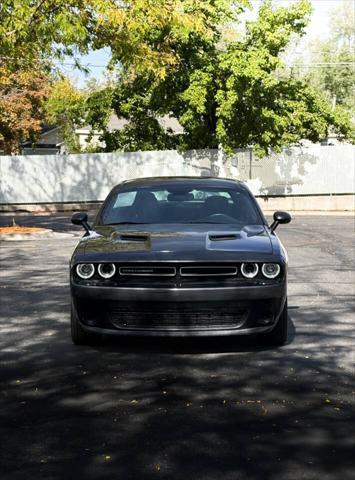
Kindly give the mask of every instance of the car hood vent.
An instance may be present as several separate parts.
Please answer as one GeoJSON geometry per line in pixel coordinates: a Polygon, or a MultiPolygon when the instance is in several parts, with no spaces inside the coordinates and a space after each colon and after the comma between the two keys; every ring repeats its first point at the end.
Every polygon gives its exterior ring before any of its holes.
{"type": "Polygon", "coordinates": [[[226,233],[225,234],[221,233],[215,234],[209,234],[209,239],[212,241],[227,241],[234,240],[240,238],[240,235],[236,234],[226,233]]]}
{"type": "Polygon", "coordinates": [[[119,240],[123,242],[146,242],[149,240],[149,236],[148,235],[140,234],[119,234],[118,237],[119,240]]]}

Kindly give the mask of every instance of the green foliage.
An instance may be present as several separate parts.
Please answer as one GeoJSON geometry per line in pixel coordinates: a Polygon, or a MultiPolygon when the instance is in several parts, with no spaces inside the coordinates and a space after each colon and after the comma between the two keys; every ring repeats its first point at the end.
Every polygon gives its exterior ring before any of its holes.
{"type": "Polygon", "coordinates": [[[312,58],[312,62],[323,64],[316,68],[312,68],[305,77],[308,82],[318,90],[322,91],[330,103],[335,103],[355,116],[354,83],[355,43],[355,36],[354,17],[355,13],[354,6],[351,2],[341,2],[334,12],[331,19],[331,31],[329,39],[322,41],[316,41],[311,44],[311,48],[316,52],[312,58]]]}
{"type": "Polygon", "coordinates": [[[94,2],[89,0],[85,2],[78,0],[57,0],[53,1],[33,0],[2,0],[0,4],[0,50],[3,60],[5,59],[8,66],[15,68],[33,64],[39,57],[46,58],[54,53],[60,55],[66,53],[73,53],[74,46],[78,51],[85,52],[95,25],[92,8],[94,2]]]}
{"type": "MultiPolygon", "coordinates": [[[[284,68],[280,56],[294,36],[303,34],[310,15],[310,0],[301,0],[286,7],[274,8],[271,1],[265,0],[260,7],[258,19],[247,24],[245,35],[233,34],[241,13],[251,3],[247,0],[128,0],[124,2],[116,0],[4,0],[0,3],[0,68],[6,64],[6,71],[11,72],[33,68],[41,61],[42,69],[49,68],[52,56],[73,55],[109,46],[112,53],[111,65],[120,64],[122,72],[116,83],[89,95],[78,92],[67,84],[55,83],[45,106],[48,121],[60,125],[64,136],[72,151],[78,148],[74,131],[75,126],[90,124],[97,131],[101,131],[108,150],[134,150],[172,148],[217,148],[220,144],[227,152],[239,147],[254,146],[260,155],[306,138],[316,141],[325,136],[329,128],[346,136],[352,135],[349,117],[340,109],[332,110],[326,100],[318,93],[319,85],[313,88],[305,80],[291,78],[284,68]],[[176,135],[163,129],[157,120],[163,115],[173,115],[184,128],[184,134],[176,135]],[[112,111],[128,122],[121,131],[109,132],[107,125],[112,111]]],[[[322,84],[329,97],[336,90],[339,104],[348,105],[351,75],[339,73],[339,77],[324,74],[322,84]]],[[[339,21],[335,28],[337,49],[349,48],[349,24],[343,30],[339,21]]]]}
{"type": "Polygon", "coordinates": [[[87,99],[85,104],[86,118],[87,124],[91,126],[95,129],[106,131],[108,122],[110,118],[112,111],[112,99],[113,93],[112,88],[108,87],[93,92],[87,99]]]}
{"type": "Polygon", "coordinates": [[[327,63],[338,63],[339,65],[334,68],[326,65],[320,68],[314,69],[309,75],[309,80],[314,87],[321,88],[328,99],[330,103],[334,102],[349,111],[355,113],[354,94],[354,65],[355,57],[354,50],[344,46],[335,48],[333,41],[323,42],[318,48],[321,52],[321,61],[327,63]]]}
{"type": "Polygon", "coordinates": [[[157,119],[150,117],[145,117],[141,119],[136,119],[125,126],[120,130],[116,130],[112,132],[107,131],[103,134],[102,139],[105,143],[107,151],[113,151],[117,150],[126,151],[140,151],[172,149],[176,149],[176,139],[164,131],[157,119]]]}
{"type": "MultiPolygon", "coordinates": [[[[258,20],[248,23],[245,37],[227,41],[222,37],[226,19],[236,21],[241,7],[230,11],[219,19],[217,7],[210,3],[209,31],[214,34],[195,33],[171,43],[179,61],[177,65],[169,68],[163,77],[151,71],[124,69],[115,87],[111,90],[112,102],[108,108],[114,110],[118,117],[126,119],[129,123],[119,132],[105,133],[108,150],[139,150],[177,147],[181,149],[216,148],[220,145],[229,153],[236,148],[253,146],[259,155],[267,154],[272,149],[277,150],[303,139],[309,139],[316,142],[325,137],[329,127],[345,136],[351,136],[351,125],[348,117],[339,111],[332,111],[325,99],[302,80],[293,79],[284,69],[280,56],[294,35],[302,35],[307,24],[311,10],[309,1],[302,0],[286,8],[273,8],[271,2],[265,1],[260,8],[258,20]],[[184,128],[184,134],[175,136],[163,130],[156,119],[165,114],[172,114],[184,128]]],[[[101,111],[97,118],[106,118],[101,111]]],[[[100,127],[105,130],[104,120],[100,127]]]]}
{"type": "MultiPolygon", "coordinates": [[[[174,47],[178,44],[183,48],[189,48],[190,38],[199,36],[212,43],[218,23],[217,19],[226,21],[232,18],[241,8],[232,6],[229,0],[153,0],[127,0],[123,2],[115,0],[3,0],[0,3],[0,69],[6,70],[7,76],[12,73],[27,72],[32,69],[43,70],[48,74],[53,67],[52,58],[63,58],[66,54],[77,60],[77,56],[102,47],[109,47],[112,53],[111,66],[118,63],[134,76],[138,72],[152,72],[156,78],[164,78],[167,71],[177,66],[180,62],[180,56],[174,47]]],[[[60,125],[64,138],[72,151],[77,150],[78,146],[74,133],[74,126],[82,123],[83,98],[76,98],[74,92],[66,85],[62,92],[54,85],[50,98],[46,103],[47,121],[60,125]]],[[[101,99],[99,94],[88,103],[90,121],[94,125],[107,122],[109,110],[105,97],[103,104],[95,103],[101,99]],[[107,113],[102,112],[106,105],[107,113]]],[[[31,117],[26,120],[29,124],[35,125],[36,136],[41,128],[37,112],[31,123],[31,117]]],[[[151,118],[150,126],[159,138],[159,127],[151,118]]],[[[21,126],[21,138],[34,131],[21,126]]],[[[137,118],[135,122],[138,130],[143,121],[137,118]]],[[[249,0],[238,0],[240,5],[247,4],[249,0]]],[[[9,120],[6,124],[8,128],[15,123],[9,120]]],[[[3,118],[13,119],[10,113],[3,118]]],[[[143,138],[142,144],[147,144],[143,138]]]]}
{"type": "Polygon", "coordinates": [[[305,28],[308,24],[311,12],[311,5],[309,0],[299,0],[295,5],[273,9],[271,0],[266,0],[261,6],[259,10],[259,16],[258,21],[249,23],[247,27],[247,38],[246,45],[262,49],[266,48],[271,56],[276,57],[288,44],[292,34],[303,34],[305,28]]]}
{"type": "Polygon", "coordinates": [[[339,2],[337,1],[338,5],[331,15],[330,23],[331,29],[331,35],[333,40],[338,44],[342,45],[346,45],[349,47],[354,46],[354,41],[355,29],[354,25],[355,9],[353,2],[349,2],[345,0],[339,2]]]}
{"type": "Polygon", "coordinates": [[[46,123],[60,128],[61,135],[69,152],[75,153],[80,151],[80,146],[75,132],[75,128],[85,125],[85,94],[74,87],[68,78],[64,77],[57,80],[51,87],[50,94],[44,104],[45,116],[46,123]]]}
{"type": "Polygon", "coordinates": [[[178,62],[178,58],[172,46],[177,42],[185,43],[191,35],[203,33],[207,36],[213,37],[216,22],[215,15],[226,18],[230,15],[230,2],[226,0],[139,0],[127,0],[123,1],[113,0],[1,0],[0,5],[0,62],[6,62],[8,68],[16,69],[35,64],[39,59],[47,59],[53,56],[75,55],[108,46],[112,52],[112,64],[119,63],[139,71],[154,70],[157,75],[164,76],[166,69],[178,62]]]}

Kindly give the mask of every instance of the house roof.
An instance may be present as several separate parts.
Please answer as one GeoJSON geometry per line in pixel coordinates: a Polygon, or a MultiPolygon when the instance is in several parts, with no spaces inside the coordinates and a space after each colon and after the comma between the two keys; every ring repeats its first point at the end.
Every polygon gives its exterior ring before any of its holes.
{"type": "MultiPolygon", "coordinates": [[[[36,143],[35,141],[36,148],[49,148],[58,147],[64,143],[59,127],[53,127],[43,126],[41,135],[36,143]]],[[[176,118],[167,114],[158,118],[159,123],[165,131],[170,130],[175,134],[181,134],[185,131],[176,118]]],[[[121,130],[130,122],[123,118],[118,118],[116,114],[113,113],[110,118],[108,124],[108,130],[110,131],[121,130]]],[[[88,135],[91,131],[91,125],[75,129],[77,134],[88,135]]],[[[24,142],[21,147],[30,148],[34,145],[30,142],[24,142]]],[[[96,131],[95,134],[98,135],[102,132],[96,131]]]]}
{"type": "MultiPolygon", "coordinates": [[[[164,130],[171,130],[175,134],[180,134],[185,131],[176,118],[171,115],[167,114],[157,118],[159,123],[164,130]]],[[[124,118],[120,118],[115,114],[113,113],[110,118],[108,124],[108,131],[120,130],[126,126],[130,122],[124,118]]]]}

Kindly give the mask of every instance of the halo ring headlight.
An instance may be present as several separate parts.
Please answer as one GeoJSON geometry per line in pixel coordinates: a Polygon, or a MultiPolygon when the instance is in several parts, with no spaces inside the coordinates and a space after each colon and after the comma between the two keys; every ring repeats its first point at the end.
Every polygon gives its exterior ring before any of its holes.
{"type": "Polygon", "coordinates": [[[258,273],[259,269],[258,264],[254,263],[243,263],[241,266],[241,272],[244,277],[250,279],[255,277],[258,273]]]}
{"type": "Polygon", "coordinates": [[[84,264],[78,264],[76,267],[76,272],[78,276],[82,279],[87,279],[91,278],[94,274],[95,272],[95,268],[93,264],[88,264],[82,263],[84,264]]]}
{"type": "Polygon", "coordinates": [[[114,264],[110,263],[106,263],[102,264],[99,264],[98,268],[98,272],[101,277],[105,279],[108,279],[113,277],[116,271],[116,268],[114,264]]]}
{"type": "Polygon", "coordinates": [[[273,279],[277,277],[279,274],[281,270],[280,265],[275,263],[264,263],[262,266],[262,272],[265,277],[269,279],[273,279]]]}

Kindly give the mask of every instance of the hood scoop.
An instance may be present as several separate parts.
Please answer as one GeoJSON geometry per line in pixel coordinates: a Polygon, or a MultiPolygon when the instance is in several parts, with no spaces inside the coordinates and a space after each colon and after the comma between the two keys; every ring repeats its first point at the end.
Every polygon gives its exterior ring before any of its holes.
{"type": "Polygon", "coordinates": [[[146,234],[126,233],[116,233],[114,238],[120,242],[125,242],[144,243],[148,241],[149,241],[149,236],[146,234]]]}
{"type": "Polygon", "coordinates": [[[246,226],[238,231],[210,231],[206,237],[206,249],[212,251],[242,253],[240,252],[265,253],[272,253],[272,247],[270,239],[264,230],[264,226],[246,226]]]}
{"type": "Polygon", "coordinates": [[[209,234],[209,240],[214,241],[228,241],[235,240],[241,237],[237,234],[226,233],[222,233],[214,234],[216,233],[212,234],[209,234]]]}

